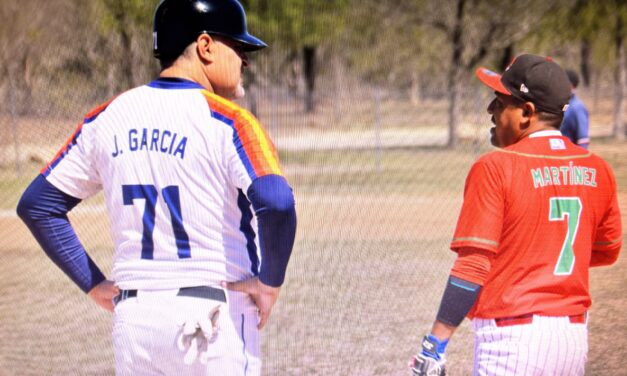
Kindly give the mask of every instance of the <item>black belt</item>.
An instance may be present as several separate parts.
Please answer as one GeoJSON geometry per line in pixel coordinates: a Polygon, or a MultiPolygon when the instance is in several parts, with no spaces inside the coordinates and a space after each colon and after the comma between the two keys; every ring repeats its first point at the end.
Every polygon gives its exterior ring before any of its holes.
{"type": "MultiPolygon", "coordinates": [[[[193,287],[188,287],[180,288],[176,295],[179,296],[194,297],[206,299],[214,300],[226,303],[226,295],[224,290],[207,286],[197,286],[193,287]]],[[[137,297],[137,290],[120,290],[120,293],[112,299],[115,305],[122,301],[129,298],[137,297]]]]}

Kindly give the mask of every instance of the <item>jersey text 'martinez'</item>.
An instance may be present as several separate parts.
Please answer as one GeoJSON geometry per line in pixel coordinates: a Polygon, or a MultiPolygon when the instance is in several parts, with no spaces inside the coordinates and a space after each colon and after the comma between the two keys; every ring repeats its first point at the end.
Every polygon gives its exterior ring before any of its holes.
{"type": "Polygon", "coordinates": [[[595,187],[597,186],[596,179],[596,169],[594,168],[579,166],[575,166],[571,161],[568,166],[562,166],[558,167],[554,166],[547,166],[539,168],[535,168],[530,170],[533,181],[534,188],[556,185],[581,185],[595,187]]]}

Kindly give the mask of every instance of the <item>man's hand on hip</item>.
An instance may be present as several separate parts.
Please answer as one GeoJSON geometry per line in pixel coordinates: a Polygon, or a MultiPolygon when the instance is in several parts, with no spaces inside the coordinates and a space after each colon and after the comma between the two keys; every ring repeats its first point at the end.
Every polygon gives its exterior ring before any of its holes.
{"type": "Polygon", "coordinates": [[[266,285],[260,281],[258,277],[254,277],[246,280],[235,282],[223,282],[222,285],[229,290],[242,292],[250,295],[258,309],[260,318],[257,328],[261,329],[265,326],[280,292],[280,287],[274,287],[266,285]]]}
{"type": "Polygon", "coordinates": [[[120,291],[113,281],[105,280],[100,283],[92,288],[88,293],[88,296],[104,309],[110,312],[113,312],[114,306],[113,302],[113,298],[118,295],[120,291]]]}

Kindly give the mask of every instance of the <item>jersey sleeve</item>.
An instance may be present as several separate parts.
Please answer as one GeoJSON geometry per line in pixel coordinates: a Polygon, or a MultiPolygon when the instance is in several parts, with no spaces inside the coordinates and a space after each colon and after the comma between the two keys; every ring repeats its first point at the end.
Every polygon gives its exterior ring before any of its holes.
{"type": "Polygon", "coordinates": [[[484,285],[489,273],[494,253],[482,249],[468,248],[459,248],[457,250],[458,256],[451,270],[451,275],[456,277],[476,284],[482,286],[484,285]]]}
{"type": "Polygon", "coordinates": [[[502,179],[497,169],[486,160],[482,159],[473,165],[467,177],[464,192],[464,200],[450,248],[455,251],[463,247],[468,247],[482,249],[494,252],[498,250],[503,220],[504,206],[502,179]]]}
{"type": "Polygon", "coordinates": [[[98,116],[106,107],[108,103],[97,108],[88,114],[83,121],[76,129],[52,160],[41,171],[48,181],[63,192],[71,196],[81,199],[87,198],[98,192],[102,187],[100,177],[95,166],[95,145],[94,141],[95,135],[95,128],[92,123],[96,120],[98,116]]]}
{"type": "Polygon", "coordinates": [[[17,206],[17,212],[51,260],[78,286],[86,293],[98,284],[106,279],[104,275],[85,250],[68,219],[67,213],[78,204],[80,200],[64,193],[47,181],[43,176],[39,175],[27,188],[23,194],[17,206]]]}
{"type": "Polygon", "coordinates": [[[616,184],[614,176],[610,173],[610,181],[612,192],[612,197],[611,202],[605,214],[597,227],[594,241],[591,249],[595,252],[617,252],[620,250],[622,243],[622,229],[621,216],[616,191],[616,184]]]}
{"type": "Polygon", "coordinates": [[[574,114],[576,127],[576,138],[575,142],[578,144],[587,144],[590,142],[589,135],[588,114],[585,108],[583,106],[577,109],[574,114]]]}
{"type": "Polygon", "coordinates": [[[264,128],[254,115],[234,103],[207,91],[201,91],[209,105],[211,116],[215,119],[227,125],[231,129],[225,141],[226,145],[225,162],[231,182],[245,193],[255,179],[268,175],[274,175],[283,176],[279,163],[277,150],[264,128]]]}
{"type": "Polygon", "coordinates": [[[560,132],[574,143],[576,144],[578,139],[577,132],[577,123],[576,125],[577,120],[574,108],[569,108],[564,115],[563,121],[560,127],[560,132]]]}
{"type": "Polygon", "coordinates": [[[269,175],[274,175],[283,176],[280,166],[278,154],[277,150],[264,128],[253,115],[244,110],[238,112],[233,125],[233,136],[232,140],[234,153],[231,154],[228,161],[229,174],[234,184],[246,192],[252,182],[261,177],[269,175]]]}
{"type": "Polygon", "coordinates": [[[264,284],[276,287],[281,286],[284,280],[287,266],[292,250],[295,238],[296,224],[296,216],[294,199],[292,191],[284,177],[275,175],[268,175],[255,179],[248,190],[248,197],[254,208],[258,220],[260,249],[262,257],[262,261],[259,272],[259,278],[264,284]]]}

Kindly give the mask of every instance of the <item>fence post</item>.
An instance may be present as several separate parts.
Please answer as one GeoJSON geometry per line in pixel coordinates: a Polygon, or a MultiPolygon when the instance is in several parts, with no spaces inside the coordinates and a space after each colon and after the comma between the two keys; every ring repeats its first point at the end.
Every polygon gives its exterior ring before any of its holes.
{"type": "Polygon", "coordinates": [[[375,145],[375,168],[378,174],[381,172],[382,146],[381,143],[381,111],[380,107],[381,97],[381,90],[378,86],[374,92],[374,121],[375,145]]]}
{"type": "Polygon", "coordinates": [[[9,75],[9,94],[10,120],[12,132],[14,155],[15,171],[17,179],[21,177],[21,170],[19,137],[18,132],[19,132],[19,128],[17,120],[17,111],[16,90],[12,76],[13,75],[9,75]]]}

